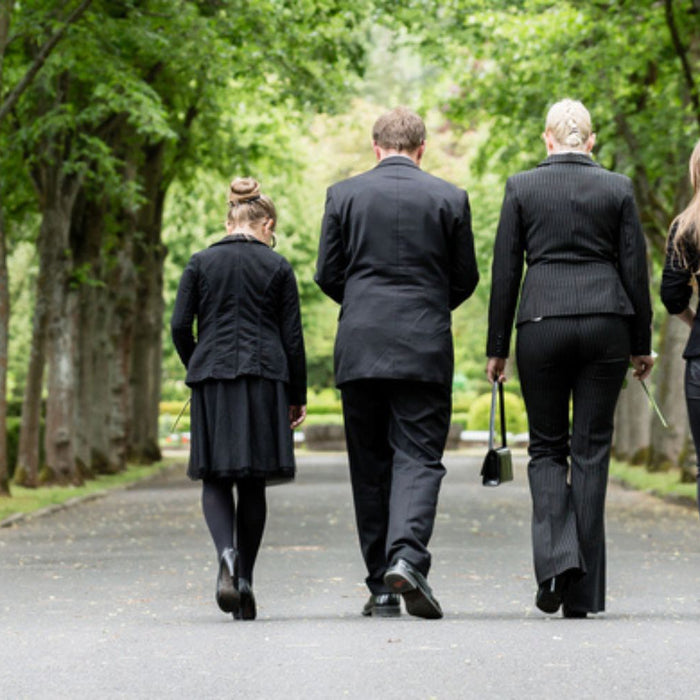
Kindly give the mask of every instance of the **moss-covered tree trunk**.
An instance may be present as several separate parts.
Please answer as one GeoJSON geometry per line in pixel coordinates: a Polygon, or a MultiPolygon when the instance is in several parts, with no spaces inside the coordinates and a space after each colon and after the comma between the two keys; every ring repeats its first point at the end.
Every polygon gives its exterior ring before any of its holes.
{"type": "Polygon", "coordinates": [[[49,305],[48,276],[48,262],[46,258],[52,254],[43,241],[52,234],[47,217],[42,219],[37,242],[39,253],[39,269],[37,278],[31,342],[23,399],[17,459],[14,475],[14,482],[28,488],[38,487],[40,450],[40,425],[42,410],[42,394],[46,355],[46,335],[49,305]]]}
{"type": "MultiPolygon", "coordinates": [[[[9,347],[9,316],[10,310],[6,247],[6,234],[4,216],[4,193],[0,188],[0,426],[5,426],[7,414],[6,389],[7,377],[7,366],[9,347]]],[[[3,69],[5,52],[8,42],[12,7],[14,3],[10,0],[0,0],[0,96],[4,93],[3,69]]],[[[6,430],[2,429],[0,433],[0,496],[7,496],[11,495],[9,480],[9,468],[7,450],[7,439],[6,430]]]]}
{"type": "MultiPolygon", "coordinates": [[[[6,234],[4,224],[2,193],[0,189],[0,426],[6,426],[7,410],[6,390],[7,384],[7,374],[9,343],[9,316],[10,308],[6,245],[6,234]]],[[[9,480],[9,471],[7,445],[7,434],[5,429],[0,429],[0,496],[7,496],[11,495],[9,480]]]]}
{"type": "Polygon", "coordinates": [[[75,405],[77,337],[78,333],[78,292],[71,286],[72,260],[69,247],[70,216],[75,192],[65,197],[61,196],[57,206],[43,211],[51,233],[44,242],[48,249],[48,304],[46,352],[48,370],[47,387],[45,444],[46,462],[40,476],[41,482],[78,485],[84,482],[76,461],[75,405]]]}
{"type": "Polygon", "coordinates": [[[161,381],[162,323],[164,310],[163,291],[163,272],[165,249],[161,241],[163,207],[165,195],[163,180],[163,159],[165,147],[163,143],[145,149],[145,160],[141,170],[145,203],[139,210],[136,218],[137,234],[134,240],[134,260],[137,279],[136,311],[133,321],[133,345],[131,359],[131,403],[129,456],[136,461],[147,463],[160,459],[161,455],[158,443],[158,409],[161,381]]]}

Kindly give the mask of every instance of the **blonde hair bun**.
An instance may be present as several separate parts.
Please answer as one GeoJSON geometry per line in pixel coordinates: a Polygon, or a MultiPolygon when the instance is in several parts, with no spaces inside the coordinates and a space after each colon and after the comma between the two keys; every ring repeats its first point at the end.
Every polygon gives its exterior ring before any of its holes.
{"type": "Polygon", "coordinates": [[[592,132],[590,113],[580,101],[569,99],[564,99],[554,104],[547,113],[545,131],[549,131],[560,145],[578,149],[584,147],[592,132]]]}
{"type": "Polygon", "coordinates": [[[233,206],[259,199],[261,195],[260,183],[252,177],[240,177],[233,180],[230,185],[229,192],[229,204],[233,206]]]}

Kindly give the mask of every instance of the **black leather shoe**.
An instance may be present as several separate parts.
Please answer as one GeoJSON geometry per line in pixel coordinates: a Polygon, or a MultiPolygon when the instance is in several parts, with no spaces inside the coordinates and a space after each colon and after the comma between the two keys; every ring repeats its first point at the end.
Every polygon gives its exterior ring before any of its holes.
{"type": "Polygon", "coordinates": [[[562,613],[564,618],[575,619],[583,619],[587,618],[587,612],[582,610],[577,610],[570,608],[564,603],[562,607],[562,613]]]}
{"type": "Polygon", "coordinates": [[[557,612],[562,604],[562,596],[568,585],[570,578],[569,573],[566,572],[546,580],[539,584],[535,602],[537,607],[544,612],[549,613],[553,613],[557,612]]]}
{"type": "Polygon", "coordinates": [[[434,597],[425,577],[414,567],[404,559],[399,559],[386,572],[384,576],[384,582],[393,592],[402,594],[406,606],[407,612],[412,615],[428,619],[440,619],[443,615],[439,603],[434,597]]]}
{"type": "Polygon", "coordinates": [[[380,594],[374,594],[370,596],[362,611],[362,616],[385,617],[395,617],[400,615],[400,598],[398,594],[388,593],[382,593],[380,594]]]}
{"type": "Polygon", "coordinates": [[[256,603],[250,582],[246,579],[240,578],[238,582],[238,588],[240,596],[240,606],[238,611],[234,611],[233,615],[235,619],[252,620],[256,618],[256,603]]]}
{"type": "Polygon", "coordinates": [[[217,580],[216,595],[216,601],[222,611],[235,614],[240,605],[240,597],[238,589],[237,570],[237,552],[232,548],[227,548],[222,552],[217,580]]]}

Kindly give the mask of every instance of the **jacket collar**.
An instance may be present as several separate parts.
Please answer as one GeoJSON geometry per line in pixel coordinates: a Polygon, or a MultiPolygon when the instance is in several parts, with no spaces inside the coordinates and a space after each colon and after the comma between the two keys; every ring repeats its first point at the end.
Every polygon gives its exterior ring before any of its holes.
{"type": "Polygon", "coordinates": [[[565,153],[557,153],[549,155],[545,160],[540,162],[537,167],[541,167],[554,164],[567,163],[572,163],[597,167],[602,167],[597,163],[587,154],[579,152],[567,152],[565,153]]]}
{"type": "Polygon", "coordinates": [[[255,243],[262,245],[267,245],[258,239],[248,237],[238,234],[233,235],[228,235],[221,239],[213,243],[210,247],[226,244],[242,242],[255,243]]]}
{"type": "Polygon", "coordinates": [[[397,165],[401,165],[419,169],[419,166],[415,164],[413,160],[408,157],[400,155],[393,155],[386,157],[377,163],[376,168],[397,165]]]}

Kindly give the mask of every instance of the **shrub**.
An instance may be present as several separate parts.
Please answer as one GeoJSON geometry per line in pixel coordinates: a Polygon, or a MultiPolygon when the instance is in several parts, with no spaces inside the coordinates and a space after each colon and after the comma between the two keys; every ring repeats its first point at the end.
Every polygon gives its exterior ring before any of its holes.
{"type": "MultiPolygon", "coordinates": [[[[509,432],[516,434],[527,431],[528,427],[525,407],[522,398],[506,390],[504,396],[506,419],[506,427],[509,432]]],[[[472,403],[467,414],[467,430],[488,430],[489,426],[491,403],[491,393],[486,393],[476,398],[472,403]]],[[[499,419],[497,415],[497,426],[499,419]]]]}

